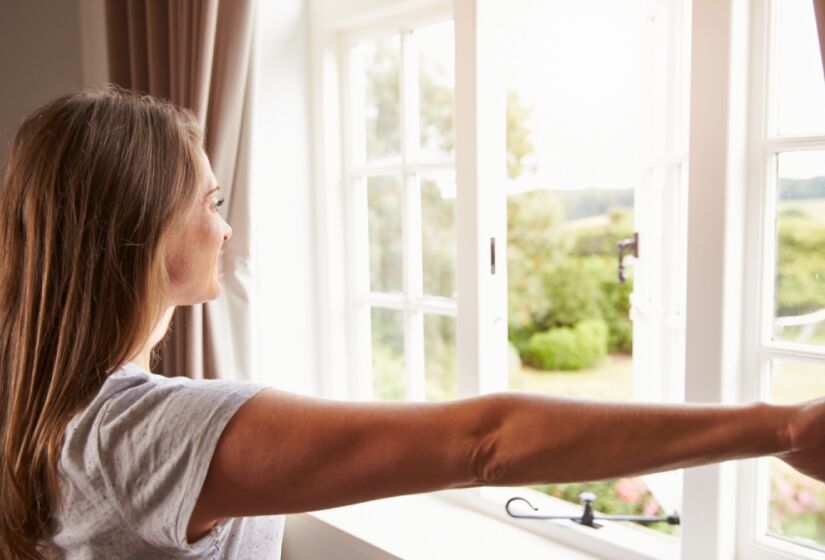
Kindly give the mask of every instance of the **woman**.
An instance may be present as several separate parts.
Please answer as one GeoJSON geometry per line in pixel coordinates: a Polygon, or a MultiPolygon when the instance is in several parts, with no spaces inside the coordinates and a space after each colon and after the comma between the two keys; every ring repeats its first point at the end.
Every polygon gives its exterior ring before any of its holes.
{"type": "Polygon", "coordinates": [[[495,394],[443,403],[347,403],[292,395],[250,383],[165,378],[149,373],[150,351],[164,336],[173,307],[214,299],[220,291],[217,261],[232,232],[217,211],[219,190],[203,149],[201,132],[190,114],[161,101],[112,88],[60,97],[26,118],[15,138],[0,199],[0,375],[2,379],[0,398],[0,555],[4,558],[278,558],[284,514],[314,510],[390,496],[452,488],[604,479],[768,454],[779,456],[806,474],[825,480],[825,399],[797,406],[675,406],[612,404],[519,394],[495,394]]]}

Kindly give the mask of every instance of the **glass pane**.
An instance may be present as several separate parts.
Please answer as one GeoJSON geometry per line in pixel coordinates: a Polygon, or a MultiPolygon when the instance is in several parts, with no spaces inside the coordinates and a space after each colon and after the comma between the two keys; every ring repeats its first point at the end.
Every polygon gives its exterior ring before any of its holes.
{"type": "Polygon", "coordinates": [[[372,369],[374,398],[378,400],[404,400],[406,396],[406,381],[404,351],[404,316],[402,311],[374,308],[371,311],[372,339],[372,369]]]}
{"type": "Polygon", "coordinates": [[[508,200],[508,271],[509,337],[511,344],[509,386],[511,390],[554,394],[573,397],[618,400],[633,400],[633,331],[629,313],[633,279],[630,274],[624,284],[617,279],[616,246],[619,241],[633,236],[633,190],[593,190],[560,191],[538,190],[509,195],[508,200]]]}
{"type": "Polygon", "coordinates": [[[375,292],[402,292],[402,193],[397,176],[380,176],[367,178],[368,219],[370,270],[370,289],[375,292]]]}
{"type": "Polygon", "coordinates": [[[425,294],[451,297],[455,297],[455,255],[456,251],[455,212],[456,183],[454,173],[422,176],[420,183],[421,193],[423,270],[423,289],[425,294]]]}
{"type": "Polygon", "coordinates": [[[453,157],[454,151],[453,121],[454,71],[453,22],[446,22],[418,29],[413,34],[419,56],[420,159],[440,159],[453,157]]]}
{"type": "Polygon", "coordinates": [[[457,395],[457,381],[455,337],[455,319],[451,317],[432,315],[424,315],[426,399],[430,401],[440,401],[454,399],[457,395]]]}
{"type": "Polygon", "coordinates": [[[775,33],[774,37],[775,55],[771,71],[771,78],[777,97],[774,103],[777,112],[776,133],[783,135],[802,135],[825,134],[825,87],[813,7],[811,0],[777,0],[775,4],[775,33]]]}
{"type": "Polygon", "coordinates": [[[825,237],[825,151],[806,151],[779,154],[778,165],[777,235],[777,258],[774,332],[774,339],[809,345],[825,346],[825,237]]]}
{"type": "Polygon", "coordinates": [[[400,35],[393,35],[362,43],[355,47],[355,56],[359,59],[356,68],[360,66],[364,73],[364,108],[366,152],[367,160],[387,159],[399,156],[400,152],[400,95],[399,78],[400,56],[400,35]]]}
{"type": "MultiPolygon", "coordinates": [[[[778,460],[772,459],[770,463],[770,499],[768,529],[770,533],[804,544],[817,546],[825,548],[825,484],[805,476],[778,460]]],[[[772,364],[772,401],[779,403],[794,403],[820,396],[825,395],[825,363],[820,364],[785,360],[774,360],[772,364]]]]}
{"type": "MultiPolygon", "coordinates": [[[[631,401],[633,397],[633,326],[629,318],[630,294],[633,290],[632,267],[628,267],[628,282],[620,283],[617,277],[617,242],[633,237],[635,194],[642,184],[640,171],[649,161],[642,153],[643,125],[663,114],[670,103],[663,95],[653,105],[644,101],[655,96],[642,89],[649,80],[661,89],[667,62],[652,55],[641,39],[651,33],[651,4],[593,0],[550,2],[543,0],[511,0],[501,24],[508,36],[505,55],[507,192],[508,329],[510,350],[508,389],[582,398],[631,401]],[[654,61],[662,68],[656,76],[649,75],[654,61]]],[[[578,503],[581,491],[593,491],[598,497],[595,507],[606,514],[666,514],[642,478],[540,486],[544,493],[578,503]]],[[[671,37],[666,34],[667,13],[658,13],[657,55],[664,59],[671,37]]],[[[675,535],[679,529],[661,524],[656,529],[675,535]]]]}

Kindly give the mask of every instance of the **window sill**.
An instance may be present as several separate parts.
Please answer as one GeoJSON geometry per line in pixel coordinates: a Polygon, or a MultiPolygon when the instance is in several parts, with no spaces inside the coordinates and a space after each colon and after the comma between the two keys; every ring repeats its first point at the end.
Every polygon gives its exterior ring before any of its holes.
{"type": "MultiPolygon", "coordinates": [[[[517,495],[528,497],[535,504],[535,495],[521,488],[487,488],[482,492],[466,490],[397,497],[293,516],[289,519],[284,544],[284,560],[311,557],[354,557],[379,560],[394,558],[556,558],[568,560],[592,560],[602,558],[637,560],[679,558],[678,540],[662,538],[616,524],[608,524],[598,531],[570,523],[512,520],[496,501],[517,495]]],[[[579,512],[578,508],[549,497],[555,511],[579,512]]]]}

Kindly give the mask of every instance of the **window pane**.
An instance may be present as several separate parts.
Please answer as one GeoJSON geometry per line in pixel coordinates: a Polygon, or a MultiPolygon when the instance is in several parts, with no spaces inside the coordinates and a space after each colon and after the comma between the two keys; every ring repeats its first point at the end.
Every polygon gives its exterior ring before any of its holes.
{"type": "Polygon", "coordinates": [[[398,178],[393,175],[367,178],[367,190],[369,222],[370,289],[375,292],[400,292],[402,288],[402,194],[398,178]]]}
{"type": "Polygon", "coordinates": [[[434,315],[424,315],[426,399],[430,401],[441,401],[457,398],[457,380],[455,338],[455,319],[451,317],[434,315]]]}
{"type": "MultiPolygon", "coordinates": [[[[507,34],[507,49],[504,54],[506,101],[507,211],[508,333],[511,340],[508,389],[592,399],[634,400],[633,326],[629,314],[633,266],[628,266],[628,283],[617,280],[617,242],[633,237],[635,194],[643,185],[640,170],[651,163],[650,154],[642,153],[643,127],[656,121],[656,145],[666,152],[665,115],[672,102],[666,94],[668,50],[675,44],[668,32],[668,13],[656,3],[631,3],[602,0],[551,3],[544,0],[511,0],[501,24],[507,34]],[[655,33],[657,49],[649,49],[643,39],[655,33]]],[[[581,491],[593,491],[599,498],[594,507],[607,514],[666,514],[643,478],[541,486],[544,493],[578,503],[581,491]]],[[[642,190],[641,209],[656,208],[663,187],[642,190]]],[[[645,300],[641,334],[660,328],[645,300]]],[[[655,354],[649,346],[641,348],[637,371],[654,362],[655,354]]],[[[659,267],[648,264],[647,284],[664,285],[659,267]]],[[[680,490],[660,482],[668,495],[678,496],[680,490]]],[[[662,525],[655,528],[676,535],[677,528],[662,525]]],[[[643,247],[663,243],[660,235],[643,247]]],[[[645,216],[645,228],[656,222],[645,216]]]]}
{"type": "Polygon", "coordinates": [[[419,55],[419,100],[420,122],[420,157],[424,159],[436,158],[440,159],[452,157],[454,153],[453,118],[454,70],[453,22],[446,22],[422,28],[416,30],[413,35],[419,55]]]}
{"type": "Polygon", "coordinates": [[[404,400],[406,396],[406,382],[404,354],[404,316],[402,311],[375,308],[371,309],[372,336],[372,361],[373,389],[375,400],[404,400]]]}
{"type": "MultiPolygon", "coordinates": [[[[772,534],[809,545],[817,545],[825,548],[825,484],[803,475],[778,460],[770,460],[770,500],[768,530],[772,534]]],[[[774,360],[772,364],[772,401],[779,403],[793,403],[820,396],[825,395],[825,363],[820,364],[785,360],[774,360]]]]}
{"type": "Polygon", "coordinates": [[[364,73],[364,107],[366,154],[368,160],[384,159],[396,157],[400,154],[400,95],[399,78],[400,56],[400,35],[394,35],[359,44],[356,48],[355,55],[364,73]]]}
{"type": "Polygon", "coordinates": [[[775,4],[775,13],[774,57],[772,62],[771,79],[777,96],[774,105],[777,112],[776,133],[783,135],[802,135],[825,134],[825,87],[813,7],[811,0],[777,0],[775,4]]]}
{"type": "Polygon", "coordinates": [[[774,339],[809,345],[825,346],[825,237],[825,151],[806,151],[779,154],[778,164],[777,237],[777,258],[774,333],[774,339]]]}
{"type": "Polygon", "coordinates": [[[423,176],[420,181],[421,195],[423,270],[423,289],[425,294],[451,297],[455,297],[455,256],[456,248],[455,225],[455,207],[456,185],[454,173],[423,176]]]}

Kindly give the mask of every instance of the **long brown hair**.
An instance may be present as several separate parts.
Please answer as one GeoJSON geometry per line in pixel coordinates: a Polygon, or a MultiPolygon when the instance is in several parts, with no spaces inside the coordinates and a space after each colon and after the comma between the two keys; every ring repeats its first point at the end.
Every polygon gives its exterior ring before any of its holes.
{"type": "Polygon", "coordinates": [[[72,416],[92,399],[109,374],[141,350],[164,309],[166,278],[162,241],[177,227],[194,200],[198,178],[198,152],[202,146],[202,134],[193,115],[168,103],[111,86],[58,97],[25,119],[14,139],[0,197],[0,440],[0,557],[42,559],[41,541],[50,535],[50,518],[60,504],[58,466],[65,428],[72,416]]]}

